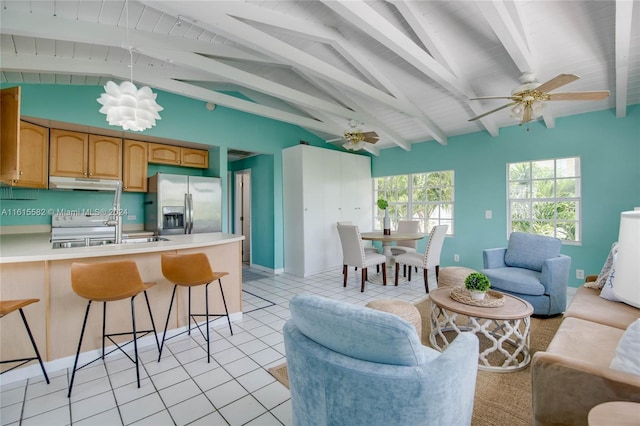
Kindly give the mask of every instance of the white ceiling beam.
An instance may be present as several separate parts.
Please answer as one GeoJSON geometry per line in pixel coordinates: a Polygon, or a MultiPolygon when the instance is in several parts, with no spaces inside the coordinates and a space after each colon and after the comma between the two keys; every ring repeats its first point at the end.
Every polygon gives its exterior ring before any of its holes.
{"type": "Polygon", "coordinates": [[[359,27],[369,35],[388,48],[447,90],[456,96],[469,98],[471,93],[469,88],[457,79],[454,75],[441,65],[419,46],[371,7],[365,1],[359,0],[348,1],[320,0],[327,6],[351,22],[359,27]]]}
{"type": "MultiPolygon", "coordinates": [[[[3,10],[1,16],[0,33],[89,44],[117,47],[126,47],[127,29],[98,23],[93,23],[77,20],[72,20],[59,17],[40,15],[33,13],[23,13],[12,10],[3,10]]],[[[145,46],[149,48],[177,50],[195,52],[212,56],[247,61],[274,63],[273,59],[258,52],[252,53],[227,44],[217,43],[142,31],[129,28],[128,32],[129,44],[135,48],[139,46],[145,46]]]]}
{"type": "MultiPolygon", "coordinates": [[[[500,1],[492,0],[476,2],[479,9],[521,73],[528,72],[532,72],[537,75],[538,68],[538,64],[535,58],[530,52],[522,24],[519,19],[516,21],[507,8],[509,4],[514,10],[517,18],[518,5],[512,1],[500,1]]],[[[547,107],[543,113],[544,122],[547,128],[555,128],[555,119],[552,110],[547,107]]]]}
{"type": "Polygon", "coordinates": [[[171,15],[198,16],[197,24],[201,27],[256,50],[262,50],[282,61],[306,72],[358,92],[363,95],[409,115],[416,115],[416,110],[411,106],[357,78],[325,62],[302,50],[296,48],[240,20],[226,14],[224,8],[227,2],[221,2],[214,7],[203,8],[200,2],[188,2],[180,3],[180,9],[174,9],[176,2],[166,1],[143,1],[151,7],[171,15]]]}
{"type": "MultiPolygon", "coordinates": [[[[380,120],[365,112],[364,113],[366,117],[365,123],[379,131],[381,134],[381,138],[386,138],[406,151],[411,151],[411,144],[393,130],[382,124],[380,120]]],[[[342,102],[348,105],[352,105],[356,108],[366,111],[366,108],[360,105],[344,92],[341,92],[321,80],[311,78],[314,83],[322,88],[342,102]]]]}
{"type": "MultiPolygon", "coordinates": [[[[331,134],[339,135],[335,127],[314,119],[258,104],[218,92],[206,89],[195,85],[174,80],[157,72],[157,67],[136,67],[134,75],[135,81],[161,90],[186,96],[241,111],[331,134]]],[[[70,59],[35,56],[26,61],[24,57],[2,56],[3,71],[17,69],[22,72],[49,73],[60,73],[82,75],[92,75],[109,76],[116,79],[129,80],[129,70],[124,67],[102,62],[82,61],[70,59]]]]}
{"type": "Polygon", "coordinates": [[[492,0],[476,2],[478,7],[496,35],[499,39],[520,71],[521,72],[531,72],[536,73],[538,67],[534,57],[529,50],[526,41],[522,36],[516,24],[509,14],[504,1],[498,1],[492,0]]]}
{"type": "Polygon", "coordinates": [[[209,74],[220,76],[241,86],[284,99],[289,102],[317,109],[348,118],[360,118],[358,112],[340,106],[336,104],[307,94],[242,70],[225,64],[221,62],[188,52],[146,49],[142,48],[141,53],[156,58],[170,58],[183,65],[194,68],[209,74]]]}
{"type": "MultiPolygon", "coordinates": [[[[454,76],[463,82],[461,69],[456,62],[450,52],[424,16],[421,14],[414,1],[396,0],[388,0],[395,6],[405,19],[414,32],[436,60],[440,63],[450,69],[454,76]]],[[[478,120],[488,133],[493,136],[498,136],[499,130],[494,121],[487,116],[478,120]]],[[[480,115],[484,112],[481,107],[477,102],[471,101],[467,98],[464,102],[472,112],[474,116],[480,115]]],[[[469,89],[470,93],[473,97],[477,97],[473,91],[469,89]]],[[[446,146],[446,141],[441,144],[446,146]]]]}
{"type": "Polygon", "coordinates": [[[632,22],[633,10],[635,1],[621,0],[617,0],[616,5],[615,28],[615,46],[616,100],[616,117],[622,118],[627,116],[627,95],[629,72],[630,43],[632,34],[632,22]]]}
{"type": "Polygon", "coordinates": [[[280,31],[317,42],[330,45],[348,61],[364,76],[373,84],[377,83],[397,99],[415,107],[413,115],[421,126],[436,140],[444,146],[447,142],[447,137],[441,129],[411,102],[407,96],[383,73],[379,69],[366,55],[362,53],[362,49],[346,39],[336,30],[310,21],[293,18],[291,16],[268,10],[245,3],[238,4],[234,3],[230,5],[226,5],[225,12],[232,16],[272,26],[280,31]]]}

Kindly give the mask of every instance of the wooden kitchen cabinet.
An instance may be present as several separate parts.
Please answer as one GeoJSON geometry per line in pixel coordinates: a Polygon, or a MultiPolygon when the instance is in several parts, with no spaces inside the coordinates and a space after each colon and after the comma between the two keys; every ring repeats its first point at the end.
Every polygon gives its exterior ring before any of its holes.
{"type": "Polygon", "coordinates": [[[17,187],[46,189],[48,185],[48,128],[25,122],[20,120],[20,86],[0,90],[0,178],[4,184],[17,187]]]}
{"type": "Polygon", "coordinates": [[[139,141],[125,139],[123,143],[123,190],[130,192],[147,192],[148,156],[148,143],[139,141]]]}
{"type": "Polygon", "coordinates": [[[50,176],[57,176],[98,178],[122,180],[122,139],[117,138],[56,129],[50,129],[50,176]]]}
{"type": "Polygon", "coordinates": [[[187,148],[169,145],[153,143],[149,143],[148,162],[151,163],[176,165],[188,167],[204,168],[208,168],[208,151],[199,149],[187,148]]]}
{"type": "Polygon", "coordinates": [[[34,188],[46,189],[48,187],[49,139],[49,128],[22,121],[20,125],[19,161],[19,169],[17,181],[13,185],[17,187],[34,188]]]}

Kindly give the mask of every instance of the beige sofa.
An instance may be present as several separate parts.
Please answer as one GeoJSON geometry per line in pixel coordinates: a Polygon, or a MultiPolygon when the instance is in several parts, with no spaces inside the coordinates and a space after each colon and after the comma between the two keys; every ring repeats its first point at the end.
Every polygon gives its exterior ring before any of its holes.
{"type": "Polygon", "coordinates": [[[560,327],[545,352],[537,352],[532,358],[532,392],[534,425],[587,425],[587,419],[590,409],[601,403],[609,401],[631,401],[640,402],[640,376],[609,368],[615,354],[616,348],[627,326],[640,317],[640,310],[624,303],[612,302],[599,296],[600,290],[580,286],[570,306],[567,309],[560,327]]]}

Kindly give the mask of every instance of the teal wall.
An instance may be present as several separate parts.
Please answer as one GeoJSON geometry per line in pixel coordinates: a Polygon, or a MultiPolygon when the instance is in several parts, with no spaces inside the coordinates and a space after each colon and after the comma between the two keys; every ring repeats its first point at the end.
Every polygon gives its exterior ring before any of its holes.
{"type": "MultiPolygon", "coordinates": [[[[576,286],[582,281],[575,279],[575,269],[583,269],[586,274],[598,274],[613,242],[617,240],[620,212],[630,210],[640,205],[640,105],[629,106],[627,118],[616,118],[613,110],[603,111],[556,119],[556,127],[548,130],[542,122],[533,122],[528,130],[517,125],[501,129],[499,137],[492,137],[485,132],[450,137],[446,146],[431,142],[414,145],[409,153],[399,148],[381,150],[381,156],[372,158],[372,173],[374,177],[439,170],[455,170],[455,235],[446,239],[442,255],[442,266],[466,266],[477,269],[482,267],[482,249],[505,246],[507,242],[506,163],[513,162],[577,156],[581,158],[582,176],[582,243],[578,245],[563,245],[562,252],[572,257],[571,285],[576,286]],[[485,210],[492,210],[493,219],[485,219],[485,210]],[[453,263],[453,254],[460,254],[460,263],[453,263]]],[[[424,249],[424,241],[419,248],[424,249]]]]}
{"type": "MultiPolygon", "coordinates": [[[[482,262],[481,249],[506,245],[506,162],[574,156],[581,156],[583,179],[583,243],[578,246],[563,245],[563,253],[572,257],[572,285],[578,285],[574,269],[584,269],[587,274],[598,273],[611,244],[617,237],[620,212],[640,205],[640,104],[628,108],[627,118],[616,118],[613,110],[556,119],[556,128],[546,129],[541,122],[531,123],[530,130],[517,126],[502,128],[497,138],[483,132],[451,137],[445,147],[433,141],[413,145],[410,153],[398,148],[381,150],[381,156],[372,158],[372,176],[381,176],[437,170],[454,169],[456,174],[456,235],[447,239],[443,251],[442,266],[457,265],[452,261],[454,252],[460,255],[459,264],[479,269],[482,262]],[[493,219],[484,219],[485,210],[493,210],[493,219]]],[[[277,270],[284,268],[282,197],[282,149],[305,140],[316,146],[333,147],[300,127],[218,106],[214,111],[207,111],[204,102],[158,91],[157,101],[164,109],[156,126],[142,134],[212,145],[209,170],[150,165],[149,175],[158,171],[223,177],[223,224],[227,224],[227,170],[252,169],[252,196],[253,262],[266,268],[277,270]],[[226,147],[267,154],[227,164],[226,147]]],[[[21,114],[94,127],[109,128],[96,100],[102,92],[101,86],[22,85],[21,114]]],[[[40,191],[37,201],[1,200],[1,209],[29,208],[43,209],[108,208],[111,204],[111,194],[68,191],[40,191]]],[[[125,193],[122,202],[134,219],[123,223],[143,223],[142,195],[125,193]]],[[[0,226],[39,224],[50,224],[51,216],[20,217],[1,215],[0,226]]]]}
{"type": "MultiPolygon", "coordinates": [[[[251,169],[251,180],[250,184],[251,192],[251,230],[252,264],[264,265],[274,258],[274,252],[268,252],[263,249],[255,250],[254,247],[263,247],[272,246],[275,239],[276,220],[275,211],[275,184],[274,163],[272,155],[261,155],[230,163],[230,170],[235,171],[251,169]]],[[[232,181],[232,188],[235,188],[235,181],[232,181]]]]}

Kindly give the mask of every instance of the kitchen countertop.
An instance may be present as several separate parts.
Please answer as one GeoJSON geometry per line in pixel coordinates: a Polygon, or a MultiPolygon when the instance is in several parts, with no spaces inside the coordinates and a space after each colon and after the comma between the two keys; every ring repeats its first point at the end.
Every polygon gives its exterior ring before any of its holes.
{"type": "Polygon", "coordinates": [[[220,233],[215,233],[161,236],[169,240],[156,242],[69,248],[53,249],[49,239],[50,235],[44,233],[0,235],[0,263],[14,263],[98,257],[157,252],[201,247],[225,244],[245,240],[243,235],[220,233]]]}

